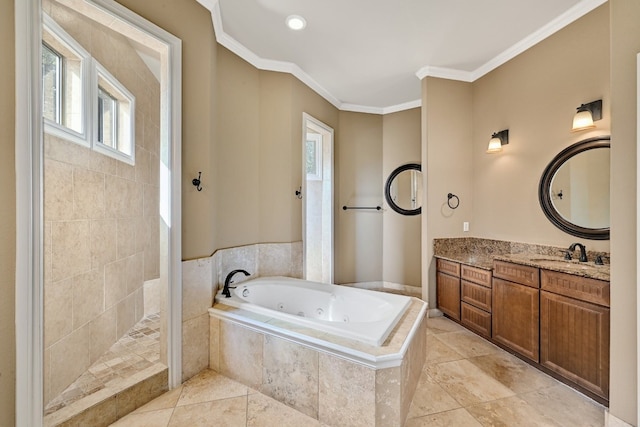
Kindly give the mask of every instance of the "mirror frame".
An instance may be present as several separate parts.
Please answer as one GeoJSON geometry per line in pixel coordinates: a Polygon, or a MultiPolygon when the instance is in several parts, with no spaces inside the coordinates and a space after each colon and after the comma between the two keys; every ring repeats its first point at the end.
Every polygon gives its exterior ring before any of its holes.
{"type": "Polygon", "coordinates": [[[557,227],[563,231],[574,236],[592,240],[610,240],[610,227],[602,228],[589,228],[576,225],[564,218],[555,208],[552,202],[550,190],[552,181],[556,173],[564,163],[578,154],[592,149],[603,148],[610,148],[610,135],[605,135],[582,140],[566,148],[556,155],[545,169],[540,180],[538,193],[540,205],[546,217],[557,227]]]}
{"type": "Polygon", "coordinates": [[[400,166],[393,170],[387,179],[385,186],[385,199],[391,209],[400,214],[410,216],[417,215],[421,214],[421,210],[422,206],[418,208],[414,209],[406,209],[402,208],[395,203],[392,198],[390,193],[393,180],[401,173],[408,170],[416,170],[421,172],[421,164],[415,163],[408,163],[400,166]]]}

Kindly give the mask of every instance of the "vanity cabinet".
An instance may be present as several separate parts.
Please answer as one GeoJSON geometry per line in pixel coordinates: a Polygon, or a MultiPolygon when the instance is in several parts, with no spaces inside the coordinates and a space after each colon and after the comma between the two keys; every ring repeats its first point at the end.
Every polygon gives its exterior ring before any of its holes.
{"type": "Polygon", "coordinates": [[[465,265],[461,265],[461,323],[465,326],[488,338],[491,336],[492,286],[491,280],[492,276],[491,271],[465,265]]]}
{"type": "Polygon", "coordinates": [[[437,307],[445,314],[453,319],[460,321],[461,316],[460,301],[461,282],[460,277],[460,264],[458,263],[442,259],[437,259],[436,266],[437,303],[437,307]]]}
{"type": "Polygon", "coordinates": [[[553,271],[541,270],[540,321],[540,364],[601,397],[608,399],[609,391],[609,282],[592,279],[553,271]]]}
{"type": "Polygon", "coordinates": [[[538,268],[500,261],[495,261],[494,266],[492,286],[492,303],[493,307],[492,318],[492,336],[493,340],[513,350],[535,362],[539,362],[539,305],[540,285],[538,268]]]}

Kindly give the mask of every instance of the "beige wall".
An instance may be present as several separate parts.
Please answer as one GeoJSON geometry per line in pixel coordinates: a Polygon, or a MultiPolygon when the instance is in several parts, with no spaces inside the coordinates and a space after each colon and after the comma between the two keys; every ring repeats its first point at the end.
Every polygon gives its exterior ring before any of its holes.
{"type": "Polygon", "coordinates": [[[0,149],[2,153],[0,157],[0,216],[3,220],[0,225],[0,340],[3,344],[0,353],[0,426],[12,426],[15,422],[15,282],[15,235],[16,231],[15,216],[15,120],[15,72],[14,54],[15,50],[14,27],[14,0],[0,0],[0,51],[4,52],[4,59],[0,63],[0,91],[3,95],[0,99],[0,149]]]}
{"type": "Polygon", "coordinates": [[[636,56],[640,49],[640,3],[623,0],[610,0],[611,9],[611,110],[614,114],[611,123],[612,132],[611,216],[612,220],[611,239],[611,272],[612,276],[611,297],[611,361],[610,384],[611,395],[610,410],[613,415],[634,425],[638,425],[638,395],[637,380],[638,376],[637,341],[637,232],[636,224],[637,210],[636,184],[637,168],[636,154],[637,148],[637,89],[636,56]]]}
{"type": "Polygon", "coordinates": [[[374,206],[381,205],[384,198],[382,184],[382,116],[341,111],[339,117],[338,144],[336,150],[336,193],[337,197],[335,237],[335,267],[334,282],[339,283],[347,283],[377,281],[382,280],[382,228],[383,214],[375,210],[342,210],[342,206],[374,206]]]}
{"type": "Polygon", "coordinates": [[[214,144],[214,132],[216,120],[214,96],[216,76],[216,45],[210,12],[195,1],[165,2],[159,3],[154,0],[117,0],[119,3],[182,40],[182,209],[182,259],[191,259],[211,255],[216,248],[215,225],[217,221],[214,208],[216,199],[215,175],[216,171],[214,144]],[[190,182],[197,176],[201,170],[203,191],[198,192],[190,182]]]}
{"type": "Polygon", "coordinates": [[[586,241],[567,234],[557,228],[544,216],[538,201],[538,184],[544,168],[559,151],[584,138],[610,134],[611,106],[609,67],[609,21],[608,4],[590,13],[473,83],[473,166],[473,187],[474,201],[471,227],[473,236],[569,247],[572,242],[583,241],[590,250],[609,251],[609,241],[586,241]],[[594,130],[572,133],[570,128],[577,105],[603,98],[603,118],[594,130]],[[509,128],[509,143],[500,154],[485,154],[491,132],[509,128]],[[588,33],[588,48],[577,48],[584,39],[588,33]]]}
{"type": "MultiPolygon", "coordinates": [[[[383,275],[382,280],[389,282],[421,287],[421,241],[420,237],[421,221],[421,216],[405,216],[397,213],[389,208],[383,196],[385,210],[383,214],[383,275]]],[[[382,136],[383,140],[382,159],[382,179],[379,185],[383,188],[390,173],[399,166],[409,163],[421,163],[421,108],[417,108],[383,116],[382,136]]]]}
{"type": "Polygon", "coordinates": [[[296,242],[301,240],[302,220],[302,203],[293,193],[302,183],[302,113],[306,112],[335,129],[338,121],[337,109],[289,74],[258,70],[225,48],[220,47],[218,53],[218,80],[216,97],[219,125],[216,130],[215,150],[216,154],[216,178],[218,189],[218,197],[216,201],[217,248],[226,248],[258,243],[296,242]]]}
{"type": "Polygon", "coordinates": [[[472,211],[474,199],[472,179],[472,151],[470,142],[473,134],[472,97],[472,85],[468,83],[434,78],[427,78],[422,80],[423,106],[423,165],[426,164],[426,212],[423,208],[422,225],[426,243],[424,263],[422,267],[424,283],[429,283],[428,289],[423,289],[423,297],[433,309],[436,305],[435,282],[435,265],[432,260],[433,250],[433,239],[443,237],[462,237],[466,234],[474,235],[474,224],[472,220],[472,211]],[[447,193],[458,195],[459,205],[455,210],[447,206],[447,193]],[[470,233],[463,233],[463,221],[469,221],[471,226],[470,233]]]}

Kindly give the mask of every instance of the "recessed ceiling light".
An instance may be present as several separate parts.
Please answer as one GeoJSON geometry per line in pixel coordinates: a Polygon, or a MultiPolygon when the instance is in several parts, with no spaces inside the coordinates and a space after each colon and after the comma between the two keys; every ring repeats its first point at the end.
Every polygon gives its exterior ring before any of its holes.
{"type": "Polygon", "coordinates": [[[289,28],[293,30],[301,30],[305,28],[306,26],[306,20],[302,17],[298,15],[291,15],[286,18],[286,23],[289,28]]]}

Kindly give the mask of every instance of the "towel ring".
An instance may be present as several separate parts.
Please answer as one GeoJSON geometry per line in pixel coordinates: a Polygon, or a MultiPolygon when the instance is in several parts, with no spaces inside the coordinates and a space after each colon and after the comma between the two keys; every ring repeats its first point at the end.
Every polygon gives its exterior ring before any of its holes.
{"type": "Polygon", "coordinates": [[[458,208],[458,207],[460,203],[458,196],[452,193],[448,193],[447,196],[447,206],[448,204],[449,208],[454,209],[458,208]],[[455,205],[452,205],[452,199],[454,199],[455,197],[455,205]]]}

